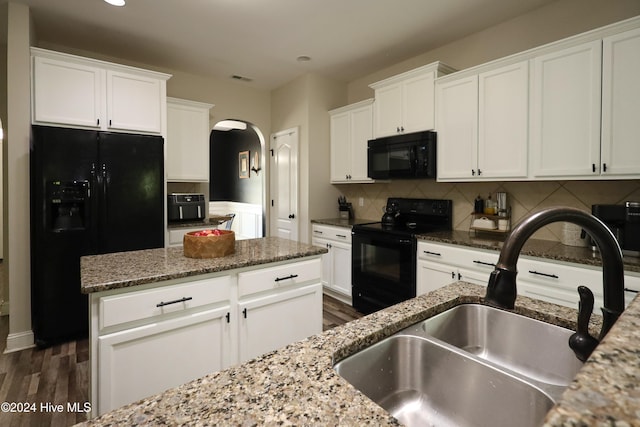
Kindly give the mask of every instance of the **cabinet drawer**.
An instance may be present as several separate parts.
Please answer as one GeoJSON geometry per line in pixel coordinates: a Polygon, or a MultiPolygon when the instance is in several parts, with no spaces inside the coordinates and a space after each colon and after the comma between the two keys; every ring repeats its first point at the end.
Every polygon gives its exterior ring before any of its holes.
{"type": "Polygon", "coordinates": [[[134,321],[137,321],[165,314],[178,312],[224,301],[230,300],[230,280],[228,276],[206,279],[158,288],[126,293],[122,295],[115,295],[103,297],[99,299],[100,321],[100,329],[134,321]]]}
{"type": "Polygon", "coordinates": [[[442,262],[449,264],[482,271],[492,272],[499,257],[499,252],[488,251],[479,249],[466,249],[456,246],[423,242],[418,242],[417,250],[419,259],[442,262]]]}
{"type": "Polygon", "coordinates": [[[350,227],[338,227],[317,225],[313,225],[312,230],[312,237],[321,238],[344,242],[351,243],[351,233],[352,231],[350,227]]]}
{"type": "Polygon", "coordinates": [[[319,282],[321,277],[321,261],[319,258],[317,259],[286,264],[278,266],[240,273],[238,276],[238,283],[239,297],[273,289],[280,287],[303,284],[314,280],[319,282]]]}

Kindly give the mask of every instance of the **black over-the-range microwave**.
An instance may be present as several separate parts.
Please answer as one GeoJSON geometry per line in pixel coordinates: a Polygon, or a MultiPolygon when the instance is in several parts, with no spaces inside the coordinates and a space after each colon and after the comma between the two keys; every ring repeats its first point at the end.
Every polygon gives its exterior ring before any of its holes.
{"type": "Polygon", "coordinates": [[[436,132],[430,131],[423,131],[414,133],[403,134],[368,140],[368,177],[374,179],[409,178],[436,178],[436,132]]]}

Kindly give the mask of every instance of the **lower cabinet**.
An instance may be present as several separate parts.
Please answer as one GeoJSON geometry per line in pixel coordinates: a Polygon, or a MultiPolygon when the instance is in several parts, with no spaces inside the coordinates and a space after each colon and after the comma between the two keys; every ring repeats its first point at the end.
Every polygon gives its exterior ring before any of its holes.
{"type": "Polygon", "coordinates": [[[238,304],[240,316],[239,327],[239,355],[241,363],[294,342],[315,334],[322,330],[322,311],[317,310],[318,304],[322,305],[322,286],[317,283],[299,288],[295,288],[272,294],[250,298],[238,304]]]}
{"type": "MultiPolygon", "coordinates": [[[[518,260],[517,290],[518,294],[577,309],[579,298],[577,288],[581,285],[589,287],[594,295],[594,313],[600,313],[603,305],[602,271],[600,267],[521,256],[518,260]]],[[[467,248],[461,246],[420,241],[418,245],[417,280],[417,296],[459,280],[486,286],[491,272],[499,257],[499,252],[493,251],[467,248]]],[[[625,301],[627,306],[640,290],[640,273],[625,273],[625,301]]]]}
{"type": "Polygon", "coordinates": [[[321,258],[309,258],[187,278],[95,293],[90,295],[90,339],[92,416],[100,415],[121,406],[239,363],[315,334],[322,332],[322,305],[321,258]]]}
{"type": "Polygon", "coordinates": [[[101,412],[121,406],[166,389],[171,388],[229,366],[230,360],[229,348],[231,343],[230,327],[226,319],[231,307],[227,305],[221,307],[110,334],[98,338],[99,378],[99,406],[101,412]]]}
{"type": "Polygon", "coordinates": [[[417,258],[416,289],[417,295],[423,294],[460,280],[483,286],[487,285],[490,274],[493,270],[499,256],[497,252],[469,249],[460,246],[437,244],[420,241],[417,246],[417,258]]]}
{"type": "Polygon", "coordinates": [[[352,257],[351,228],[319,225],[314,224],[312,230],[312,244],[315,246],[326,247],[329,252],[323,256],[322,263],[323,261],[322,281],[324,289],[330,291],[332,295],[351,305],[352,286],[351,285],[351,271],[352,267],[351,262],[352,257]]]}

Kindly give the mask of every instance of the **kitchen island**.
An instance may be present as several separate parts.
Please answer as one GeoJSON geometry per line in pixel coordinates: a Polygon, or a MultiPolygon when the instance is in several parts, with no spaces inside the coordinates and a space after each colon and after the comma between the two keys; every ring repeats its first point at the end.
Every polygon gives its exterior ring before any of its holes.
{"type": "Polygon", "coordinates": [[[219,370],[227,368],[322,331],[322,311],[321,256],[328,250],[276,237],[235,241],[235,253],[220,258],[198,259],[184,257],[182,246],[81,257],[81,283],[83,292],[89,294],[90,318],[91,401],[93,416],[219,370]]]}
{"type": "MultiPolygon", "coordinates": [[[[121,425],[268,425],[272,424],[299,425],[399,425],[397,420],[354,388],[333,370],[334,363],[408,326],[460,304],[482,302],[486,288],[462,282],[458,282],[263,355],[248,362],[201,378],[123,407],[85,423],[94,426],[121,425]]],[[[640,393],[636,387],[640,379],[640,300],[636,299],[624,313],[592,355],[545,420],[546,426],[579,425],[637,425],[640,418],[640,393]]],[[[518,297],[515,312],[547,322],[575,329],[576,310],[524,297],[518,297]]],[[[591,326],[594,332],[599,331],[598,319],[594,319],[591,326]]]]}

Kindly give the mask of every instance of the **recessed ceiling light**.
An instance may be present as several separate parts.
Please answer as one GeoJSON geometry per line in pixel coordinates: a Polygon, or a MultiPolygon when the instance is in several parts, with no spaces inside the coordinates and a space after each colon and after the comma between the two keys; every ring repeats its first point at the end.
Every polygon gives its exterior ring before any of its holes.
{"type": "Polygon", "coordinates": [[[125,4],[125,0],[103,0],[106,2],[114,6],[124,6],[125,4]]]}
{"type": "Polygon", "coordinates": [[[311,61],[311,57],[304,55],[300,55],[302,56],[299,56],[295,59],[299,62],[306,62],[311,61]]]}

